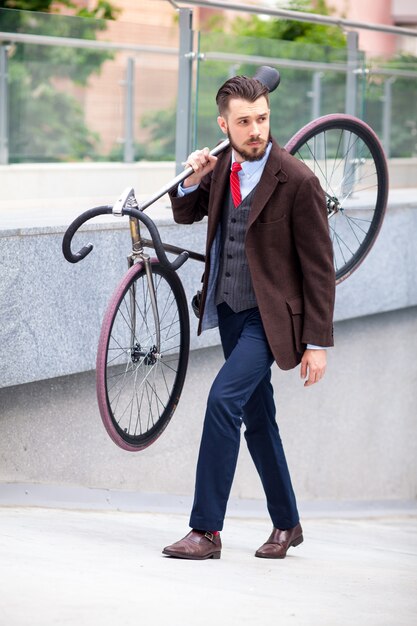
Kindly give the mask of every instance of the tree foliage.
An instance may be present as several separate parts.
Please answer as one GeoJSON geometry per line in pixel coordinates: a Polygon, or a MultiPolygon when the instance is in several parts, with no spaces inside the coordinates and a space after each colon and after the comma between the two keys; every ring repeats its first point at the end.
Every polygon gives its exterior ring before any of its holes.
{"type": "MultiPolygon", "coordinates": [[[[247,18],[237,17],[232,26],[232,32],[239,36],[257,37],[302,43],[343,48],[346,44],[345,36],[339,27],[287,19],[273,19],[265,20],[255,14],[247,18]]],[[[318,0],[313,4],[308,0],[295,0],[289,3],[289,8],[294,11],[305,12],[327,16],[331,13],[325,0],[318,0]]]]}
{"type": "MultiPolygon", "coordinates": [[[[236,60],[236,55],[255,56],[271,59],[270,64],[278,68],[281,74],[281,83],[277,91],[271,95],[271,127],[274,135],[282,145],[302,126],[316,116],[315,103],[321,115],[345,111],[346,85],[346,72],[337,70],[338,66],[346,66],[347,54],[345,33],[339,27],[279,18],[267,18],[252,16],[235,18],[231,26],[231,32],[225,34],[223,23],[215,15],[209,23],[209,31],[200,33],[200,51],[207,54],[207,59],[199,63],[198,80],[198,96],[197,132],[194,140],[195,146],[214,145],[219,137],[219,132],[216,122],[217,113],[214,98],[216,89],[233,74],[254,75],[257,66],[245,63],[209,60],[208,53],[221,52],[236,60]],[[289,67],[288,60],[299,61],[298,67],[289,67]],[[311,63],[322,64],[322,69],[314,69],[311,63]]],[[[400,52],[390,59],[365,58],[364,54],[359,53],[359,64],[366,72],[358,73],[356,110],[358,115],[372,126],[377,133],[382,137],[385,100],[384,86],[391,76],[372,71],[373,66],[382,67],[386,70],[411,70],[417,74],[417,57],[400,52]]],[[[391,155],[395,157],[415,156],[417,152],[417,81],[398,76],[392,84],[391,135],[391,155]]],[[[289,3],[289,9],[331,16],[331,10],[325,0],[312,1],[308,0],[294,0],[289,3]]],[[[148,117],[146,124],[156,126],[160,120],[167,143],[171,141],[175,128],[169,128],[159,111],[148,117]]]]}
{"type": "MultiPolygon", "coordinates": [[[[344,33],[337,27],[291,20],[271,18],[265,19],[255,15],[234,18],[229,32],[224,32],[223,24],[215,16],[208,24],[209,30],[200,34],[200,49],[202,53],[221,52],[225,54],[262,57],[270,59],[270,64],[280,69],[282,79],[278,91],[271,96],[272,108],[272,131],[282,143],[311,118],[312,103],[309,95],[312,83],[312,71],[307,69],[292,69],[279,63],[280,59],[287,60],[292,59],[328,63],[344,61],[346,57],[346,41],[344,33]]],[[[253,75],[258,65],[246,63],[206,60],[199,62],[198,79],[198,97],[197,130],[194,142],[196,146],[213,145],[220,136],[216,121],[215,90],[233,74],[253,75]]],[[[323,108],[333,112],[342,111],[344,107],[343,90],[340,89],[341,75],[333,73],[322,80],[328,83],[323,100],[323,108]]],[[[307,0],[294,0],[289,7],[294,10],[329,14],[326,1],[319,0],[315,7],[307,0]]],[[[156,124],[162,113],[156,112],[145,120],[149,127],[156,124]]],[[[169,143],[176,128],[164,126],[165,141],[169,143]]]]}
{"type": "MultiPolygon", "coordinates": [[[[99,72],[103,62],[113,57],[109,53],[92,49],[57,46],[46,46],[20,43],[11,45],[9,49],[9,118],[10,122],[9,151],[11,161],[58,160],[77,160],[94,155],[99,136],[86,127],[82,108],[76,98],[71,93],[74,84],[86,85],[90,75],[99,72]]],[[[107,0],[99,0],[91,10],[77,7],[71,0],[0,0],[0,29],[6,32],[37,34],[49,36],[94,40],[98,32],[106,29],[106,20],[115,18],[118,12],[107,0]],[[61,7],[71,11],[71,16],[57,14],[61,7]]]]}
{"type": "Polygon", "coordinates": [[[97,0],[96,6],[91,9],[80,7],[75,3],[70,0],[0,0],[0,8],[14,9],[22,11],[28,11],[50,13],[54,12],[58,13],[61,7],[72,9],[74,14],[80,17],[114,20],[120,11],[106,0],[97,0]]]}

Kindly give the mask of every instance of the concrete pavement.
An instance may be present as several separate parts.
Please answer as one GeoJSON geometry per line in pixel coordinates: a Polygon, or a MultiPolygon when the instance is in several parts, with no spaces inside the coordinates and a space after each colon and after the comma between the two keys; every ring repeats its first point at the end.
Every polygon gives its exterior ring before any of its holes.
{"type": "Polygon", "coordinates": [[[267,517],[228,516],[222,536],[224,548],[220,561],[183,561],[162,556],[160,549],[187,533],[187,517],[177,512],[132,512],[31,507],[3,506],[0,511],[0,625],[5,626],[48,626],[55,625],[94,626],[137,625],[156,626],[269,625],[296,626],[415,626],[417,615],[417,516],[386,512],[381,516],[363,511],[358,515],[320,517],[319,512],[303,516],[305,542],[300,546],[290,550],[288,558],[280,562],[254,558],[253,552],[268,536],[270,529],[267,517]]]}

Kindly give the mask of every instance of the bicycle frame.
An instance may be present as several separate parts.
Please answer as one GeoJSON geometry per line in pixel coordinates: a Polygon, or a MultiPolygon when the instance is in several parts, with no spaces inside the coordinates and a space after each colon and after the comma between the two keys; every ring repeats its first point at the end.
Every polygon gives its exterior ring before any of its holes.
{"type": "MultiPolygon", "coordinates": [[[[132,267],[134,263],[139,261],[143,262],[145,268],[155,323],[156,335],[156,343],[157,353],[160,354],[160,326],[155,287],[153,280],[150,256],[144,251],[144,247],[154,248],[153,240],[141,237],[140,222],[137,217],[129,216],[129,224],[132,243],[132,250],[128,257],[128,268],[132,267]]],[[[179,255],[186,251],[189,258],[205,263],[205,256],[201,254],[172,245],[168,244],[162,244],[165,251],[179,255]]],[[[131,287],[132,291],[130,295],[131,303],[132,326],[135,327],[136,323],[136,309],[134,305],[136,295],[134,286],[131,287]]],[[[132,336],[132,346],[134,339],[132,336]]]]}
{"type": "MultiPolygon", "coordinates": [[[[130,268],[135,262],[142,261],[145,268],[147,278],[149,286],[149,290],[151,301],[151,305],[155,322],[156,342],[156,350],[158,355],[160,351],[161,342],[160,337],[160,324],[155,289],[152,276],[152,272],[150,260],[150,256],[144,252],[140,231],[140,223],[138,218],[130,216],[129,223],[132,242],[132,251],[128,257],[128,267],[130,268]]],[[[136,328],[136,309],[135,304],[136,298],[135,285],[132,285],[130,292],[130,303],[132,322],[132,328],[136,328]]],[[[134,346],[134,336],[132,333],[131,341],[131,345],[134,346]]]]}

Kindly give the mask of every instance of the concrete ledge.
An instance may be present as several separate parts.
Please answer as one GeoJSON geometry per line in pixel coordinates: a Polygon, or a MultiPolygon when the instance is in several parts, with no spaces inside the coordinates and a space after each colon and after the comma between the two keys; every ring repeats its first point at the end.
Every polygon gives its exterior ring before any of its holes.
{"type": "MultiPolygon", "coordinates": [[[[65,198],[105,196],[110,197],[122,191],[125,186],[132,186],[141,194],[152,194],[175,176],[175,163],[171,161],[167,162],[154,162],[141,161],[133,163],[103,162],[43,163],[0,165],[0,187],[2,191],[0,207],[23,205],[35,201],[40,205],[41,201],[52,199],[65,202],[65,198]]],[[[388,165],[391,189],[416,187],[417,157],[412,158],[393,158],[388,160],[388,165]]]]}
{"type": "Polygon", "coordinates": [[[103,197],[112,198],[128,186],[133,186],[141,194],[146,194],[150,195],[167,183],[175,176],[175,162],[151,162],[141,161],[131,164],[111,162],[77,163],[43,163],[0,165],[0,187],[2,191],[0,202],[0,208],[14,208],[28,206],[43,206],[45,201],[54,200],[57,206],[65,205],[66,199],[103,197]]]}
{"type": "MultiPolygon", "coordinates": [[[[0,316],[2,331],[0,346],[0,388],[94,369],[101,322],[107,305],[114,290],[126,271],[126,257],[132,247],[126,218],[106,216],[89,224],[74,238],[74,250],[91,241],[94,245],[93,253],[77,265],[68,264],[62,256],[62,237],[66,227],[79,212],[69,207],[52,218],[49,210],[40,215],[38,226],[28,226],[33,216],[27,213],[19,219],[11,213],[8,226],[0,230],[2,253],[2,280],[0,284],[0,316]]],[[[337,288],[335,317],[338,321],[417,305],[417,248],[414,243],[417,233],[417,192],[398,190],[391,192],[388,212],[376,243],[363,265],[337,288]]],[[[205,249],[206,223],[202,222],[189,226],[175,225],[166,198],[153,206],[149,212],[159,227],[163,241],[201,252],[205,249]]],[[[189,302],[201,283],[202,263],[188,261],[179,271],[189,302]]],[[[215,330],[196,337],[197,320],[191,311],[191,347],[195,349],[217,345],[219,341],[215,330]]]]}

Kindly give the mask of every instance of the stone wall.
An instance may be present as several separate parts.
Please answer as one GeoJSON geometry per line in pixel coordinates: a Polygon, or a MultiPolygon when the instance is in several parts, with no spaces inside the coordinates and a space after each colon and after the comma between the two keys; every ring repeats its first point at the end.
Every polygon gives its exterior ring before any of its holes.
{"type": "MultiPolygon", "coordinates": [[[[0,483],[39,483],[155,493],[191,495],[198,444],[208,388],[222,360],[216,330],[196,338],[196,320],[191,312],[192,353],[184,393],[172,422],[160,440],[144,452],[133,454],[118,449],[109,439],[101,423],[96,404],[94,382],[95,355],[102,316],[110,296],[125,271],[130,242],[126,220],[111,217],[87,227],[73,244],[76,249],[91,240],[95,250],[78,265],[69,265],[60,252],[64,226],[11,227],[0,232],[2,279],[0,285],[0,483]]],[[[283,372],[274,367],[273,379],[276,392],[279,422],[298,495],[302,499],[415,499],[417,484],[417,430],[416,426],[417,372],[415,357],[417,346],[417,249],[415,245],[417,229],[417,199],[412,190],[391,192],[388,212],[376,244],[359,270],[337,287],[335,335],[336,347],[329,351],[329,369],[321,384],[307,390],[303,389],[298,370],[283,372]]],[[[206,225],[176,226],[164,200],[151,212],[161,230],[163,240],[203,252],[206,225]]],[[[232,494],[239,498],[262,498],[258,479],[244,445],[232,494]]],[[[202,264],[189,260],[180,270],[189,300],[200,283],[202,264]]]]}

